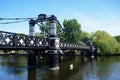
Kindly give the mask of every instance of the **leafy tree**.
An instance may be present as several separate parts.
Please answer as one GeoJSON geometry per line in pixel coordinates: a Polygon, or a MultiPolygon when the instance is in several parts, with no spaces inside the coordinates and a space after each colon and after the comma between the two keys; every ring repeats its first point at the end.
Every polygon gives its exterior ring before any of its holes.
{"type": "Polygon", "coordinates": [[[49,31],[50,22],[47,21],[47,22],[41,24],[39,30],[40,28],[40,36],[46,38],[48,38],[49,33],[48,35],[49,31]]]}
{"type": "Polygon", "coordinates": [[[35,35],[37,37],[43,37],[43,36],[40,32],[36,32],[35,35]]]}
{"type": "MultiPolygon", "coordinates": [[[[49,36],[49,32],[50,22],[48,21],[46,22],[45,22],[39,25],[40,27],[40,32],[35,33],[36,36],[41,37],[48,38],[49,36]]],[[[58,37],[61,37],[62,38],[63,33],[60,31],[62,31],[61,27],[57,22],[56,28],[57,26],[57,33],[58,37]]]]}
{"type": "Polygon", "coordinates": [[[81,42],[88,44],[89,44],[89,40],[91,37],[90,33],[89,33],[85,31],[84,30],[81,34],[81,42]]]}
{"type": "Polygon", "coordinates": [[[64,20],[63,25],[65,29],[64,28],[65,33],[65,37],[64,35],[66,41],[73,43],[80,43],[81,35],[82,29],[81,31],[81,26],[77,21],[76,19],[71,19],[69,20],[64,20]]]}
{"type": "Polygon", "coordinates": [[[116,38],[117,42],[119,42],[120,44],[120,35],[116,36],[113,36],[116,38]]]}
{"type": "Polygon", "coordinates": [[[86,38],[84,37],[90,38],[91,35],[89,35],[91,34],[85,31],[83,31],[82,34],[82,38],[86,38]]]}
{"type": "Polygon", "coordinates": [[[94,35],[93,40],[95,45],[98,47],[99,53],[104,54],[114,54],[118,52],[119,52],[119,47],[118,43],[115,38],[108,34],[108,33],[104,31],[99,30],[95,32],[94,35]]]}

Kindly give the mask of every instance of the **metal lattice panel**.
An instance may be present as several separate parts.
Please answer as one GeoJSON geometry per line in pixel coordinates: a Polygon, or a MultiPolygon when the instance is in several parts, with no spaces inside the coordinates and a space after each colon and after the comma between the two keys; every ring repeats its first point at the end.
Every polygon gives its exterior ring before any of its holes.
{"type": "Polygon", "coordinates": [[[0,32],[0,45],[5,46],[12,46],[13,44],[13,34],[6,33],[4,32],[0,32]]]}
{"type": "MultiPolygon", "coordinates": [[[[42,48],[46,49],[49,45],[48,44],[48,40],[47,39],[33,36],[30,36],[22,34],[11,33],[9,32],[0,31],[0,49],[9,49],[7,48],[12,49],[44,49],[42,48]]],[[[89,47],[88,46],[84,46],[77,44],[62,42],[60,42],[60,48],[63,49],[89,49],[89,47]]]]}
{"type": "Polygon", "coordinates": [[[9,47],[7,46],[16,47],[42,47],[40,46],[44,47],[48,45],[47,43],[48,43],[46,39],[42,39],[38,37],[25,35],[23,34],[19,34],[6,32],[0,31],[0,46],[4,46],[9,47]]]}
{"type": "Polygon", "coordinates": [[[13,40],[14,47],[15,46],[26,46],[26,40],[27,36],[25,35],[20,34],[22,35],[19,34],[15,34],[13,40]]]}

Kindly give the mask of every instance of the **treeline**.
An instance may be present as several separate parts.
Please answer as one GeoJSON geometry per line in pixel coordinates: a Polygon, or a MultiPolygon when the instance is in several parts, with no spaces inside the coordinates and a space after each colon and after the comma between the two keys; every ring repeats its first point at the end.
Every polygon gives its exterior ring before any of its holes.
{"type": "MultiPolygon", "coordinates": [[[[96,46],[98,50],[98,54],[103,54],[101,55],[108,54],[120,54],[120,38],[119,34],[118,36],[112,36],[105,31],[101,30],[99,30],[95,32],[89,33],[85,31],[84,32],[81,28],[81,23],[80,25],[76,19],[72,19],[68,20],[64,20],[63,23],[64,29],[61,28],[59,24],[57,24],[57,30],[58,38],[59,36],[61,41],[65,41],[67,42],[81,44],[85,43],[89,45],[89,41],[92,40],[94,45],[95,46],[96,46]]],[[[37,32],[36,35],[37,36],[46,38],[50,36],[48,36],[49,30],[49,25],[50,23],[48,22],[46,22],[40,26],[40,32],[37,32]]]]}

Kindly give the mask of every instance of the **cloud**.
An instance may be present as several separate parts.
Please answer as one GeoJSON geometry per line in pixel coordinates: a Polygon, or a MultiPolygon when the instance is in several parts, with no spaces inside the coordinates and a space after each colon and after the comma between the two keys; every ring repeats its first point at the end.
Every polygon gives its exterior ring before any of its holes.
{"type": "Polygon", "coordinates": [[[74,19],[77,19],[79,23],[80,23],[83,30],[86,31],[91,32],[95,31],[99,29],[99,25],[98,22],[95,21],[91,19],[87,16],[84,15],[79,12],[75,12],[71,14],[76,18],[74,19]]]}
{"type": "Polygon", "coordinates": [[[95,19],[91,18],[91,16],[86,16],[85,14],[75,11],[71,12],[70,13],[66,15],[64,13],[63,17],[66,19],[73,19],[74,18],[78,20],[78,21],[81,25],[83,31],[86,31],[92,33],[90,32],[94,32],[98,30],[103,30],[107,32],[111,35],[113,36],[118,35],[120,35],[120,30],[119,32],[120,28],[120,23],[119,22],[120,20],[118,19],[113,19],[109,20],[109,18],[106,18],[102,19],[104,18],[99,19],[101,18],[95,19]]]}
{"type": "Polygon", "coordinates": [[[107,27],[104,28],[104,30],[108,32],[110,35],[115,36],[120,35],[120,23],[113,22],[112,24],[109,23],[107,27]]]}

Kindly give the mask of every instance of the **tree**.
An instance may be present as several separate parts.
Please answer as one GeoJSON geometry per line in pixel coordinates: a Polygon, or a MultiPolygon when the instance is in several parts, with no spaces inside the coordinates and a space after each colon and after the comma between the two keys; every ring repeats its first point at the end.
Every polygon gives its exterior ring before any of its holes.
{"type": "Polygon", "coordinates": [[[40,32],[36,32],[35,35],[37,37],[43,37],[43,36],[40,32]]]}
{"type": "Polygon", "coordinates": [[[81,34],[81,42],[88,44],[89,44],[89,40],[91,37],[90,33],[89,33],[85,31],[84,30],[81,34]]]}
{"type": "Polygon", "coordinates": [[[114,54],[119,52],[119,47],[118,43],[115,38],[108,34],[107,32],[98,30],[98,32],[97,30],[94,34],[93,40],[95,45],[98,47],[99,53],[104,54],[114,54]]]}
{"type": "MultiPolygon", "coordinates": [[[[45,22],[39,25],[40,27],[40,32],[35,33],[35,36],[47,38],[49,37],[49,32],[50,22],[48,21],[46,22],[45,22]]],[[[56,21],[57,26],[56,24],[57,29],[57,33],[58,37],[63,38],[62,34],[63,35],[64,34],[60,31],[62,31],[61,27],[56,21]]]]}
{"type": "Polygon", "coordinates": [[[49,34],[49,30],[50,22],[48,21],[46,22],[41,24],[39,30],[40,28],[40,33],[41,37],[46,38],[48,38],[49,34]]]}
{"type": "Polygon", "coordinates": [[[116,36],[114,36],[119,44],[120,42],[120,35],[116,36]]]}
{"type": "Polygon", "coordinates": [[[91,35],[89,35],[91,34],[85,31],[83,31],[82,34],[82,38],[86,38],[84,37],[90,38],[91,35]]]}
{"type": "Polygon", "coordinates": [[[81,35],[82,29],[81,31],[81,26],[77,21],[76,19],[72,19],[68,20],[64,20],[63,25],[65,29],[64,28],[65,33],[65,37],[64,35],[66,41],[70,42],[71,43],[80,43],[81,35]]]}

